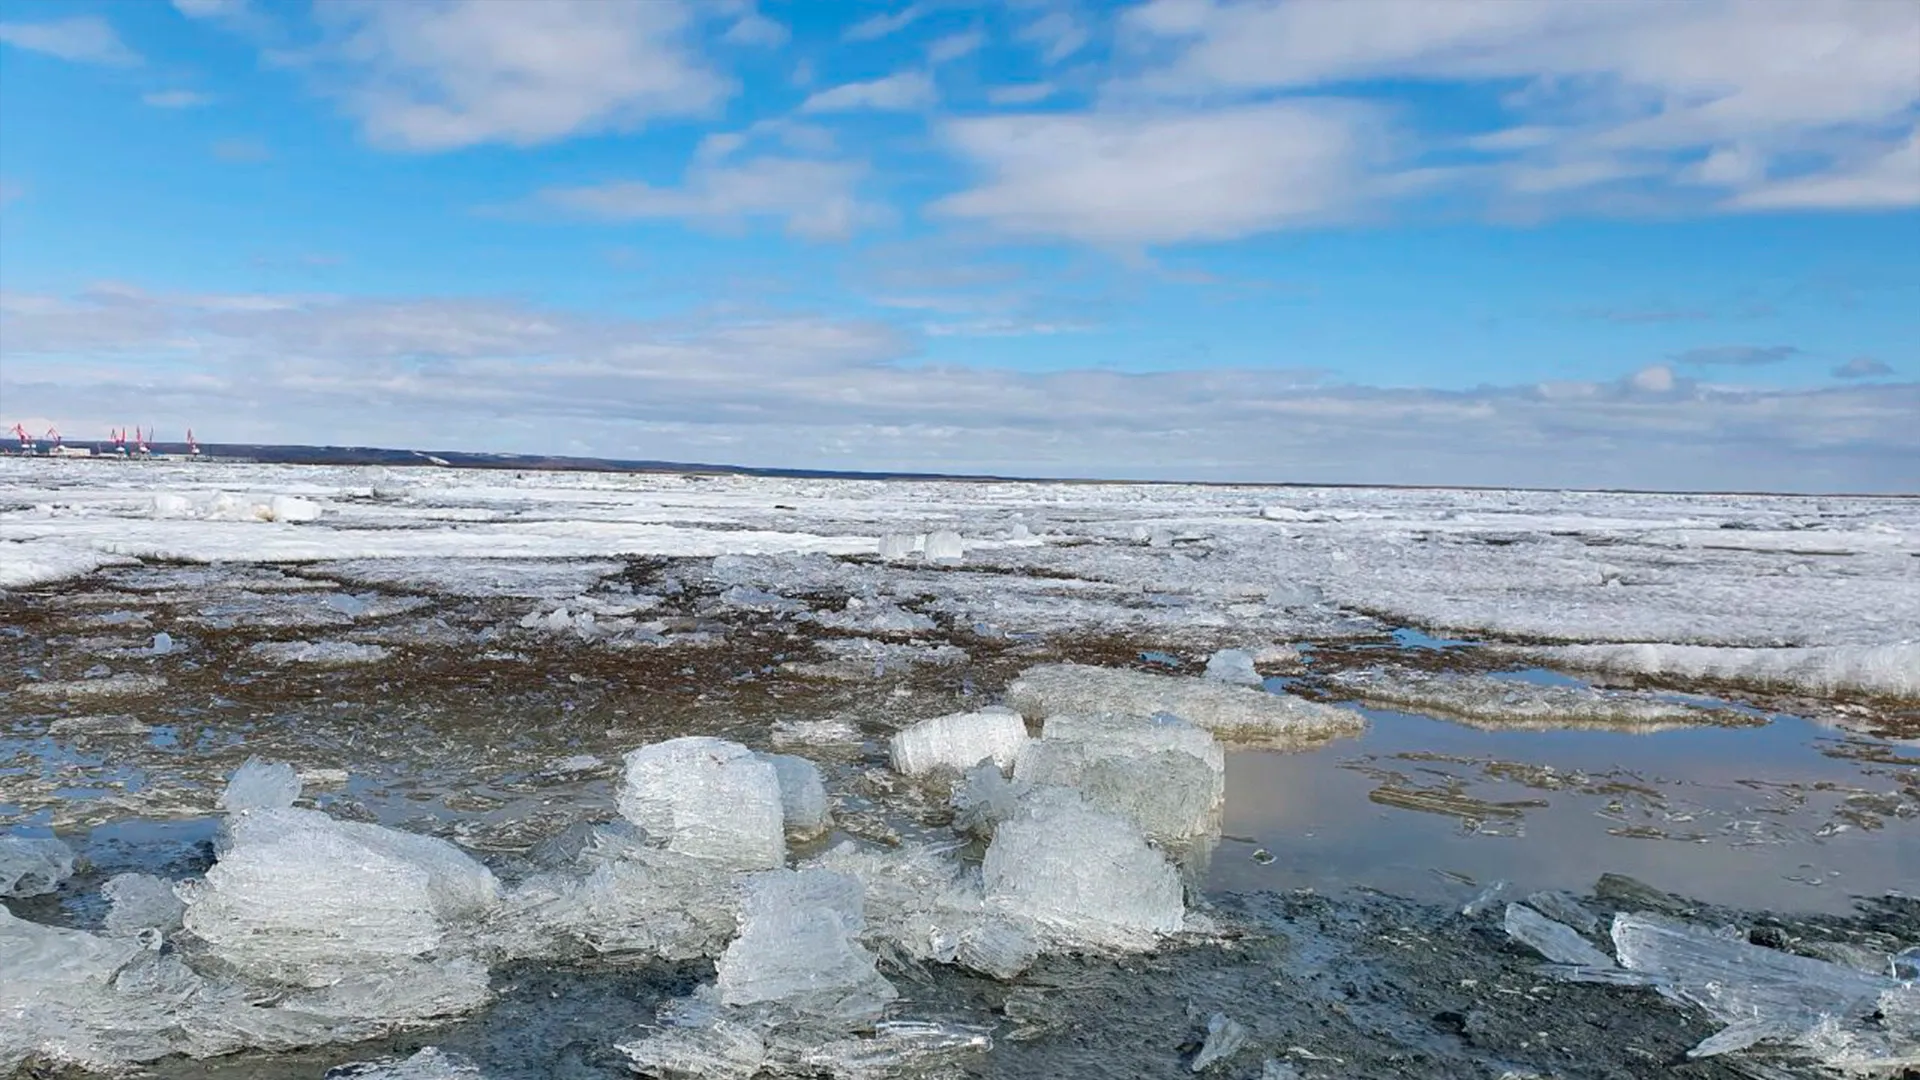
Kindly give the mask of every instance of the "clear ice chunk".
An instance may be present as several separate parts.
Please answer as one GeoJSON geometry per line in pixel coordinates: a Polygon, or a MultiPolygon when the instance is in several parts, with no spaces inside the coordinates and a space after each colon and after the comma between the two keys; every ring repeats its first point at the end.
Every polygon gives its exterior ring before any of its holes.
{"type": "Polygon", "coordinates": [[[1554,963],[1596,968],[1614,967],[1613,959],[1583,938],[1570,927],[1541,915],[1530,907],[1509,903],[1505,910],[1504,928],[1511,937],[1525,944],[1554,963]]]}
{"type": "Polygon", "coordinates": [[[234,772],[218,802],[219,807],[233,814],[256,810],[291,807],[301,796],[302,784],[294,767],[286,763],[267,763],[256,757],[250,758],[234,772]]]}
{"type": "Polygon", "coordinates": [[[890,741],[891,762],[896,770],[908,775],[921,775],[937,768],[968,769],[988,759],[1001,769],[1011,768],[1028,739],[1025,722],[1017,712],[1002,708],[989,708],[974,712],[954,714],[926,719],[896,733],[890,741]]]}
{"type": "Polygon", "coordinates": [[[875,1020],[898,993],[876,970],[874,957],[858,942],[864,927],[864,889],[858,878],[813,867],[802,871],[774,870],[752,876],[747,883],[740,933],[716,962],[719,998],[726,1007],[778,1003],[805,1015],[841,1024],[875,1020]]]}
{"type": "Polygon", "coordinates": [[[104,929],[109,937],[134,937],[151,930],[168,936],[181,927],[185,904],[176,895],[172,882],[154,875],[124,872],[107,881],[101,890],[109,903],[104,929]]]}
{"type": "Polygon", "coordinates": [[[1256,669],[1254,656],[1250,652],[1240,649],[1224,649],[1216,652],[1209,659],[1204,670],[1204,678],[1228,684],[1254,687],[1263,686],[1263,680],[1256,669]]]}
{"type": "Polygon", "coordinates": [[[830,815],[828,797],[819,768],[808,759],[792,755],[763,753],[758,756],[773,766],[777,775],[782,803],[784,827],[787,833],[797,838],[815,838],[827,830],[830,815]]]}
{"type": "Polygon", "coordinates": [[[1248,1034],[1245,1027],[1219,1011],[1209,1016],[1206,1039],[1190,1065],[1191,1072],[1200,1073],[1217,1063],[1227,1060],[1242,1049],[1248,1041],[1248,1034]]]}
{"type": "Polygon", "coordinates": [[[1220,799],[1216,786],[1219,778],[1204,761],[1184,752],[1167,750],[1137,754],[1085,742],[1044,739],[1032,742],[1021,754],[1015,770],[1015,783],[1030,788],[1052,786],[1073,788],[1089,806],[1124,818],[1157,842],[1177,842],[1215,830],[1220,799]]]}
{"type": "Polygon", "coordinates": [[[1862,1032],[1880,1008],[1882,995],[1903,985],[1893,980],[1824,961],[1783,953],[1658,916],[1616,914],[1612,931],[1621,967],[1659,977],[1663,992],[1696,1005],[1735,1030],[1714,1036],[1693,1051],[1695,1056],[1724,1052],[1763,1041],[1808,1044],[1825,1025],[1839,1025],[1841,1030],[1862,1032]]]}
{"type": "Polygon", "coordinates": [[[477,922],[498,904],[498,887],[491,872],[446,841],[362,823],[337,821],[320,812],[286,807],[257,809],[229,818],[227,846],[200,886],[189,893],[184,925],[218,957],[254,979],[296,986],[326,986],[373,967],[400,965],[436,951],[458,927],[477,922]]]}
{"type": "Polygon", "coordinates": [[[1160,936],[1179,932],[1185,915],[1181,880],[1176,869],[1148,845],[1136,826],[1119,817],[1091,809],[1066,789],[1052,789],[1059,797],[1037,802],[1029,800],[1021,813],[999,825],[983,859],[982,873],[987,909],[1035,921],[1051,945],[1134,950],[1150,947],[1160,936]]]}
{"type": "Polygon", "coordinates": [[[63,841],[53,838],[29,838],[9,835],[0,837],[0,896],[22,898],[43,895],[55,891],[74,872],[74,854],[63,841]]]}
{"type": "Polygon", "coordinates": [[[1559,890],[1542,890],[1528,895],[1524,902],[1536,911],[1558,922],[1563,923],[1584,934],[1594,933],[1599,928],[1599,919],[1576,898],[1567,892],[1559,890]]]}
{"type": "Polygon", "coordinates": [[[933,562],[957,563],[964,560],[965,546],[963,539],[957,532],[950,530],[937,530],[927,535],[923,553],[926,560],[933,562]]]}
{"type": "Polygon", "coordinates": [[[741,870],[768,869],[784,865],[786,857],[782,789],[775,766],[739,744],[712,737],[688,736],[650,745],[627,754],[625,780],[618,799],[621,814],[669,850],[741,870]]]}
{"type": "Polygon", "coordinates": [[[1365,720],[1357,713],[1282,693],[1219,683],[1211,680],[1072,664],[1034,666],[1021,674],[1008,688],[1007,703],[1032,719],[1043,719],[1062,714],[1152,716],[1166,712],[1221,737],[1260,741],[1287,746],[1310,746],[1336,737],[1356,735],[1365,730],[1365,720]]]}

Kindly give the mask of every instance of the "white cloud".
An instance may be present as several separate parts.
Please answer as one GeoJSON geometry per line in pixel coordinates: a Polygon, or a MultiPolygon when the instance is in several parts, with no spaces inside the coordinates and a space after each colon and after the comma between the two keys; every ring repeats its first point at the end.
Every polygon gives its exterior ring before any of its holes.
{"type": "Polygon", "coordinates": [[[925,12],[925,7],[919,4],[912,4],[896,12],[879,14],[858,22],[847,29],[843,35],[843,40],[850,42],[870,41],[892,35],[918,20],[925,12]]]}
{"type": "Polygon", "coordinates": [[[597,0],[544,0],[538,3],[498,3],[476,0],[391,3],[380,0],[342,0],[315,10],[329,32],[328,45],[291,61],[311,67],[322,89],[339,99],[373,144],[400,150],[439,151],[495,142],[527,147],[583,133],[634,130],[657,118],[706,114],[732,93],[732,83],[710,68],[694,46],[695,11],[678,0],[620,3],[597,0]]]}
{"type": "MultiPolygon", "coordinates": [[[[1869,153],[1863,160],[1845,162],[1813,174],[1757,184],[1737,194],[1731,203],[1735,208],[1751,210],[1797,209],[1865,210],[1920,206],[1920,127],[1916,128],[1900,143],[1880,154],[1869,153]]],[[[1920,48],[1916,49],[1916,62],[1920,62],[1920,48]]]]}
{"type": "Polygon", "coordinates": [[[756,12],[750,12],[735,22],[722,36],[722,40],[734,45],[769,48],[777,48],[785,44],[790,38],[790,33],[784,24],[756,12]]]}
{"type": "Polygon", "coordinates": [[[1670,392],[1676,387],[1676,378],[1671,368],[1663,365],[1652,365],[1639,370],[1630,377],[1629,382],[1632,388],[1649,393],[1662,394],[1670,392]]]}
{"type": "Polygon", "coordinates": [[[948,142],[987,176],[982,185],[941,200],[933,209],[948,216],[981,220],[1006,233],[1061,237],[1097,244],[1127,246],[1228,239],[1274,228],[1336,218],[1358,201],[1364,181],[1360,168],[1369,154],[1371,119],[1363,109],[1305,103],[1282,103],[1198,112],[1039,114],[982,117],[952,121],[943,128],[948,142]]]}
{"type": "Polygon", "coordinates": [[[1178,478],[1725,488],[1912,490],[1920,480],[1920,383],[1887,383],[1813,391],[1714,389],[1651,368],[1627,380],[1449,392],[1328,385],[1302,370],[1221,369],[1137,374],[1081,369],[1046,372],[911,364],[915,341],[883,323],[799,315],[647,321],[589,316],[495,300],[376,300],[290,295],[160,296],[120,285],[78,298],[0,295],[0,394],[14,411],[58,421],[135,412],[165,426],[218,427],[221,440],[303,441],[552,452],[562,436],[601,456],[687,460],[690,447],[721,447],[725,461],[796,466],[1178,478]]]}
{"type": "Polygon", "coordinates": [[[0,22],[0,42],[74,62],[116,66],[137,66],[143,59],[122,41],[111,24],[101,17],[88,15],[42,22],[0,22]]]}
{"type": "Polygon", "coordinates": [[[1057,87],[1048,82],[1035,82],[994,87],[987,92],[988,102],[997,105],[1020,105],[1037,103],[1053,96],[1057,91],[1057,87]]]}
{"type": "Polygon", "coordinates": [[[146,93],[142,97],[142,101],[151,107],[170,109],[185,109],[203,106],[211,103],[214,99],[211,95],[187,90],[169,90],[146,93]]]}
{"type": "Polygon", "coordinates": [[[927,54],[929,63],[937,65],[950,62],[974,53],[985,44],[986,38],[984,33],[976,29],[944,37],[935,41],[928,47],[927,54]]]}
{"type": "Polygon", "coordinates": [[[1084,47],[1090,39],[1090,33],[1082,23],[1070,13],[1056,10],[1048,13],[1021,28],[1017,35],[1019,40],[1038,49],[1044,62],[1048,64],[1056,64],[1070,57],[1084,47]]]}
{"type": "Polygon", "coordinates": [[[911,111],[933,106],[938,96],[932,79],[923,72],[903,71],[876,80],[843,84],[816,93],[807,98],[801,108],[803,112],[819,113],[867,110],[884,111],[911,111]]]}
{"type": "Polygon", "coordinates": [[[1831,373],[1835,378],[1848,379],[1876,378],[1894,374],[1894,368],[1874,358],[1863,356],[1855,358],[1833,368],[1831,373]]]}
{"type": "Polygon", "coordinates": [[[1491,169],[1455,170],[1451,179],[1501,191],[1524,206],[1554,210],[1609,206],[1605,198],[1575,199],[1580,193],[1649,188],[1670,203],[1709,194],[1682,190],[1691,185],[1724,189],[1728,209],[1881,207],[1920,204],[1920,176],[1909,163],[1911,118],[1920,96],[1920,5],[1880,0],[1823,0],[1758,4],[1736,0],[1567,0],[1557,3],[1469,0],[1424,4],[1388,0],[1152,0],[1122,20],[1147,65],[1113,90],[1134,95],[1241,96],[1386,79],[1477,84],[1490,89],[1518,79],[1522,88],[1503,97],[1509,127],[1466,139],[1467,145],[1498,158],[1491,169]]]}
{"type": "Polygon", "coordinates": [[[542,202],[580,214],[607,220],[677,219],[712,226],[736,226],[749,219],[767,217],[782,219],[789,233],[812,239],[845,239],[860,228],[891,220],[886,208],[861,201],[855,191],[865,169],[850,163],[764,156],[729,165],[721,162],[738,144],[713,148],[690,168],[680,188],[662,188],[639,182],[618,182],[587,187],[551,188],[539,193],[542,202]]]}

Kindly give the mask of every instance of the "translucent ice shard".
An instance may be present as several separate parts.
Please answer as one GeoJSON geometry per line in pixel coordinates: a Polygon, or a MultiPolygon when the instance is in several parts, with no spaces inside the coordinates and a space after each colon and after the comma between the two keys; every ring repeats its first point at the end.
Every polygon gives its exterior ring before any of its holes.
{"type": "Polygon", "coordinates": [[[1065,789],[1052,789],[1064,797],[1028,803],[1021,813],[999,825],[983,859],[982,872],[987,908],[1033,920],[1041,926],[1050,942],[1066,947],[1136,949],[1150,946],[1159,936],[1179,931],[1185,914],[1181,882],[1177,870],[1147,844],[1137,828],[1125,819],[1089,808],[1065,789]]]}
{"type": "Polygon", "coordinates": [[[689,736],[643,747],[626,755],[626,778],[619,795],[620,813],[668,849],[741,870],[768,869],[785,864],[783,792],[774,766],[739,744],[711,737],[689,736]]]}
{"type": "Polygon", "coordinates": [[[115,876],[104,884],[102,891],[110,906],[105,921],[105,931],[109,936],[134,937],[151,930],[166,936],[181,927],[184,905],[175,894],[172,883],[154,875],[126,873],[115,876]]]}
{"type": "Polygon", "coordinates": [[[799,838],[816,837],[826,830],[829,818],[828,798],[819,769],[811,761],[797,756],[780,754],[759,754],[761,758],[773,766],[777,775],[782,801],[784,826],[787,833],[799,838]]]}
{"type": "Polygon", "coordinates": [[[1240,649],[1224,649],[1215,653],[1209,658],[1204,673],[1204,678],[1228,684],[1256,687],[1264,683],[1255,666],[1255,658],[1250,652],[1240,649]]]}
{"type": "Polygon", "coordinates": [[[1224,738],[1238,738],[1290,745],[1308,745],[1362,732],[1366,724],[1360,714],[1288,695],[1201,679],[1062,663],[1028,669],[1008,687],[1007,702],[1030,718],[1041,719],[1061,714],[1154,716],[1166,712],[1224,738]]]}
{"type": "Polygon", "coordinates": [[[1504,928],[1510,936],[1536,950],[1549,960],[1557,963],[1599,968],[1613,967],[1613,959],[1587,941],[1569,927],[1520,904],[1510,903],[1506,906],[1504,928]]]}
{"type": "Polygon", "coordinates": [[[31,897],[53,892],[74,872],[74,854],[63,842],[52,838],[30,838],[14,836],[0,836],[0,897],[31,897]]]}
{"type": "Polygon", "coordinates": [[[965,543],[958,533],[951,530],[937,530],[927,535],[923,555],[929,562],[940,562],[957,563],[963,560],[965,552],[965,543]]]}
{"type": "Polygon", "coordinates": [[[941,767],[965,770],[988,759],[1001,769],[1011,768],[1028,738],[1025,724],[1019,714],[1009,709],[991,708],[974,712],[955,714],[923,720],[895,734],[889,744],[894,769],[909,775],[919,775],[941,767]]]}
{"type": "Polygon", "coordinates": [[[730,1007],[776,1002],[804,1014],[842,1024],[874,1020],[898,994],[876,970],[874,958],[857,940],[864,929],[864,890],[858,879],[824,869],[776,870],[754,875],[748,882],[739,935],[718,960],[716,970],[721,1003],[730,1007]]]}
{"type": "Polygon", "coordinates": [[[1751,725],[1762,721],[1731,710],[1706,708],[1642,693],[1577,686],[1543,685],[1483,675],[1397,667],[1337,672],[1329,678],[1340,689],[1370,703],[1440,714],[1472,726],[1496,729],[1543,729],[1589,727],[1631,731],[1655,731],[1689,725],[1751,725]]]}
{"type": "Polygon", "coordinates": [[[302,785],[295,768],[287,763],[268,763],[258,758],[249,758],[232,776],[218,802],[220,808],[235,814],[251,810],[291,807],[300,797],[302,785]]]}
{"type": "Polygon", "coordinates": [[[1248,1034],[1244,1027],[1223,1013],[1215,1012],[1209,1017],[1206,1037],[1190,1066],[1192,1072],[1199,1073],[1218,1063],[1230,1058],[1246,1045],[1248,1034]]]}
{"type": "MultiPolygon", "coordinates": [[[[1835,1033],[1849,1033],[1881,1043],[1889,1034],[1874,1020],[1885,994],[1902,988],[1896,981],[1828,962],[1789,954],[1659,917],[1621,913],[1614,918],[1613,937],[1622,967],[1658,977],[1665,993],[1698,1006],[1731,1028],[1694,1049],[1695,1056],[1725,1052],[1764,1041],[1797,1044],[1818,1053],[1848,1039],[1836,1039],[1835,1033]]],[[[1894,1032],[1910,1050],[1920,1049],[1913,1032],[1894,1032]]]]}

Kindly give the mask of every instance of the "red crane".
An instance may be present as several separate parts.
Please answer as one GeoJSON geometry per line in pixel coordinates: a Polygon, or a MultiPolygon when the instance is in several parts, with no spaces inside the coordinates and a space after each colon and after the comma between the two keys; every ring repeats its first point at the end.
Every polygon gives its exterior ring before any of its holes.
{"type": "Polygon", "coordinates": [[[50,426],[46,433],[45,437],[51,444],[53,448],[57,449],[62,446],[62,437],[57,430],[56,427],[50,426]]]}
{"type": "Polygon", "coordinates": [[[195,439],[191,427],[186,430],[186,443],[189,456],[197,456],[201,454],[201,448],[195,439]]]}
{"type": "Polygon", "coordinates": [[[12,429],[19,441],[19,451],[23,454],[33,453],[35,447],[34,441],[31,435],[27,433],[22,424],[17,422],[12,429]]]}

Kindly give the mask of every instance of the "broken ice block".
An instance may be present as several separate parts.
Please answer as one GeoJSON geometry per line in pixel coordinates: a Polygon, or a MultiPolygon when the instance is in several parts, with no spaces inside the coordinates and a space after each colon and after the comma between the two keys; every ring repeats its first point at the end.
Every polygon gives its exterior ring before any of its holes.
{"type": "Polygon", "coordinates": [[[1249,652],[1241,649],[1223,649],[1215,653],[1209,658],[1204,673],[1204,678],[1228,684],[1254,687],[1263,686],[1263,680],[1256,669],[1254,656],[1249,652]]]}
{"type": "Polygon", "coordinates": [[[55,838],[30,838],[14,836],[0,836],[0,897],[31,897],[53,892],[74,872],[74,854],[64,843],[55,838]]]}
{"type": "Polygon", "coordinates": [[[797,756],[780,754],[760,754],[759,757],[773,766],[778,777],[783,809],[783,819],[786,832],[797,837],[808,838],[818,836],[826,830],[829,816],[828,798],[819,770],[811,761],[797,756]]]}
{"type": "Polygon", "coordinates": [[[1209,680],[1072,664],[1034,666],[1021,674],[1007,689],[1007,702],[1032,719],[1041,719],[1063,714],[1154,716],[1165,712],[1225,738],[1242,738],[1292,745],[1306,745],[1363,732],[1366,720],[1355,712],[1313,702],[1288,694],[1223,684],[1209,680]]]}
{"type": "Polygon", "coordinates": [[[107,936],[132,937],[149,930],[157,931],[163,935],[170,934],[181,926],[184,905],[175,894],[172,883],[154,875],[124,872],[106,882],[102,890],[110,905],[104,928],[107,936]]]}
{"type": "Polygon", "coordinates": [[[955,714],[923,720],[895,734],[890,743],[891,760],[895,769],[909,775],[919,775],[940,767],[966,770],[988,759],[1002,769],[1011,768],[1028,739],[1025,723],[1017,712],[1003,708],[989,708],[975,712],[955,714]]]}
{"type": "Polygon", "coordinates": [[[1557,963],[1598,968],[1613,967],[1613,959],[1587,941],[1569,927],[1520,904],[1510,903],[1506,906],[1504,928],[1510,936],[1534,949],[1549,960],[1557,963]]]}
{"type": "Polygon", "coordinates": [[[1249,1036],[1244,1027],[1221,1012],[1215,1012],[1208,1019],[1206,1039],[1190,1065],[1192,1073],[1200,1073],[1215,1064],[1230,1058],[1245,1046],[1249,1036]]]}
{"type": "Polygon", "coordinates": [[[748,880],[739,936],[731,943],[715,965],[721,1003],[732,1007],[775,1001],[804,1014],[838,1023],[874,1020],[898,994],[876,970],[874,958],[857,941],[864,928],[864,895],[859,879],[820,868],[797,871],[772,870],[748,880]]]}
{"type": "Polygon", "coordinates": [[[317,520],[321,515],[321,507],[313,501],[292,496],[276,495],[270,501],[268,505],[270,520],[285,523],[303,523],[317,520]]]}
{"type": "Polygon", "coordinates": [[[367,968],[403,962],[437,950],[455,927],[476,921],[497,903],[497,884],[487,869],[447,842],[363,823],[337,821],[320,812],[283,807],[255,809],[228,820],[229,845],[188,900],[184,927],[207,943],[213,953],[253,977],[293,985],[324,986],[367,968]]]}
{"type": "Polygon", "coordinates": [[[986,901],[991,910],[1031,918],[1042,927],[1050,941],[1065,947],[1132,949],[1149,947],[1158,936],[1179,931],[1185,914],[1179,873],[1150,847],[1133,824],[1068,797],[1032,804],[997,828],[981,865],[986,901]]]}
{"type": "Polygon", "coordinates": [[[1660,977],[1664,992],[1700,1007],[1732,1030],[1718,1034],[1694,1050],[1696,1056],[1731,1051],[1763,1041],[1807,1044],[1823,1027],[1837,1024],[1843,1030],[1858,1030],[1879,1010],[1881,995],[1902,986],[1893,980],[1823,961],[1780,952],[1661,917],[1621,913],[1614,916],[1613,937],[1622,967],[1660,977]]]}
{"type": "Polygon", "coordinates": [[[919,546],[919,538],[912,534],[891,533],[882,536],[879,541],[878,552],[881,558],[890,561],[904,560],[915,554],[919,546]]]}
{"type": "Polygon", "coordinates": [[[218,802],[219,807],[233,814],[254,810],[290,807],[300,798],[302,784],[294,767],[286,763],[267,763],[256,757],[249,759],[234,772],[218,802]]]}
{"type": "Polygon", "coordinates": [[[650,745],[628,753],[625,781],[618,797],[621,814],[670,850],[741,870],[766,869],[783,865],[786,857],[782,790],[776,767],[739,744],[711,737],[689,736],[650,745]]]}
{"type": "Polygon", "coordinates": [[[1215,824],[1219,776],[1203,760],[1184,752],[1168,750],[1138,753],[1087,742],[1044,739],[1031,742],[1021,754],[1015,770],[1015,783],[1029,787],[1060,786],[1074,789],[1089,806],[1121,816],[1155,840],[1178,841],[1209,831],[1215,824]]]}
{"type": "Polygon", "coordinates": [[[964,542],[958,533],[951,530],[937,530],[927,536],[923,555],[928,561],[957,563],[963,560],[965,549],[964,542]]]}
{"type": "Polygon", "coordinates": [[[1562,890],[1542,890],[1526,896],[1525,903],[1536,911],[1558,922],[1566,924],[1582,934],[1592,933],[1598,928],[1599,920],[1576,898],[1562,890]]]}

